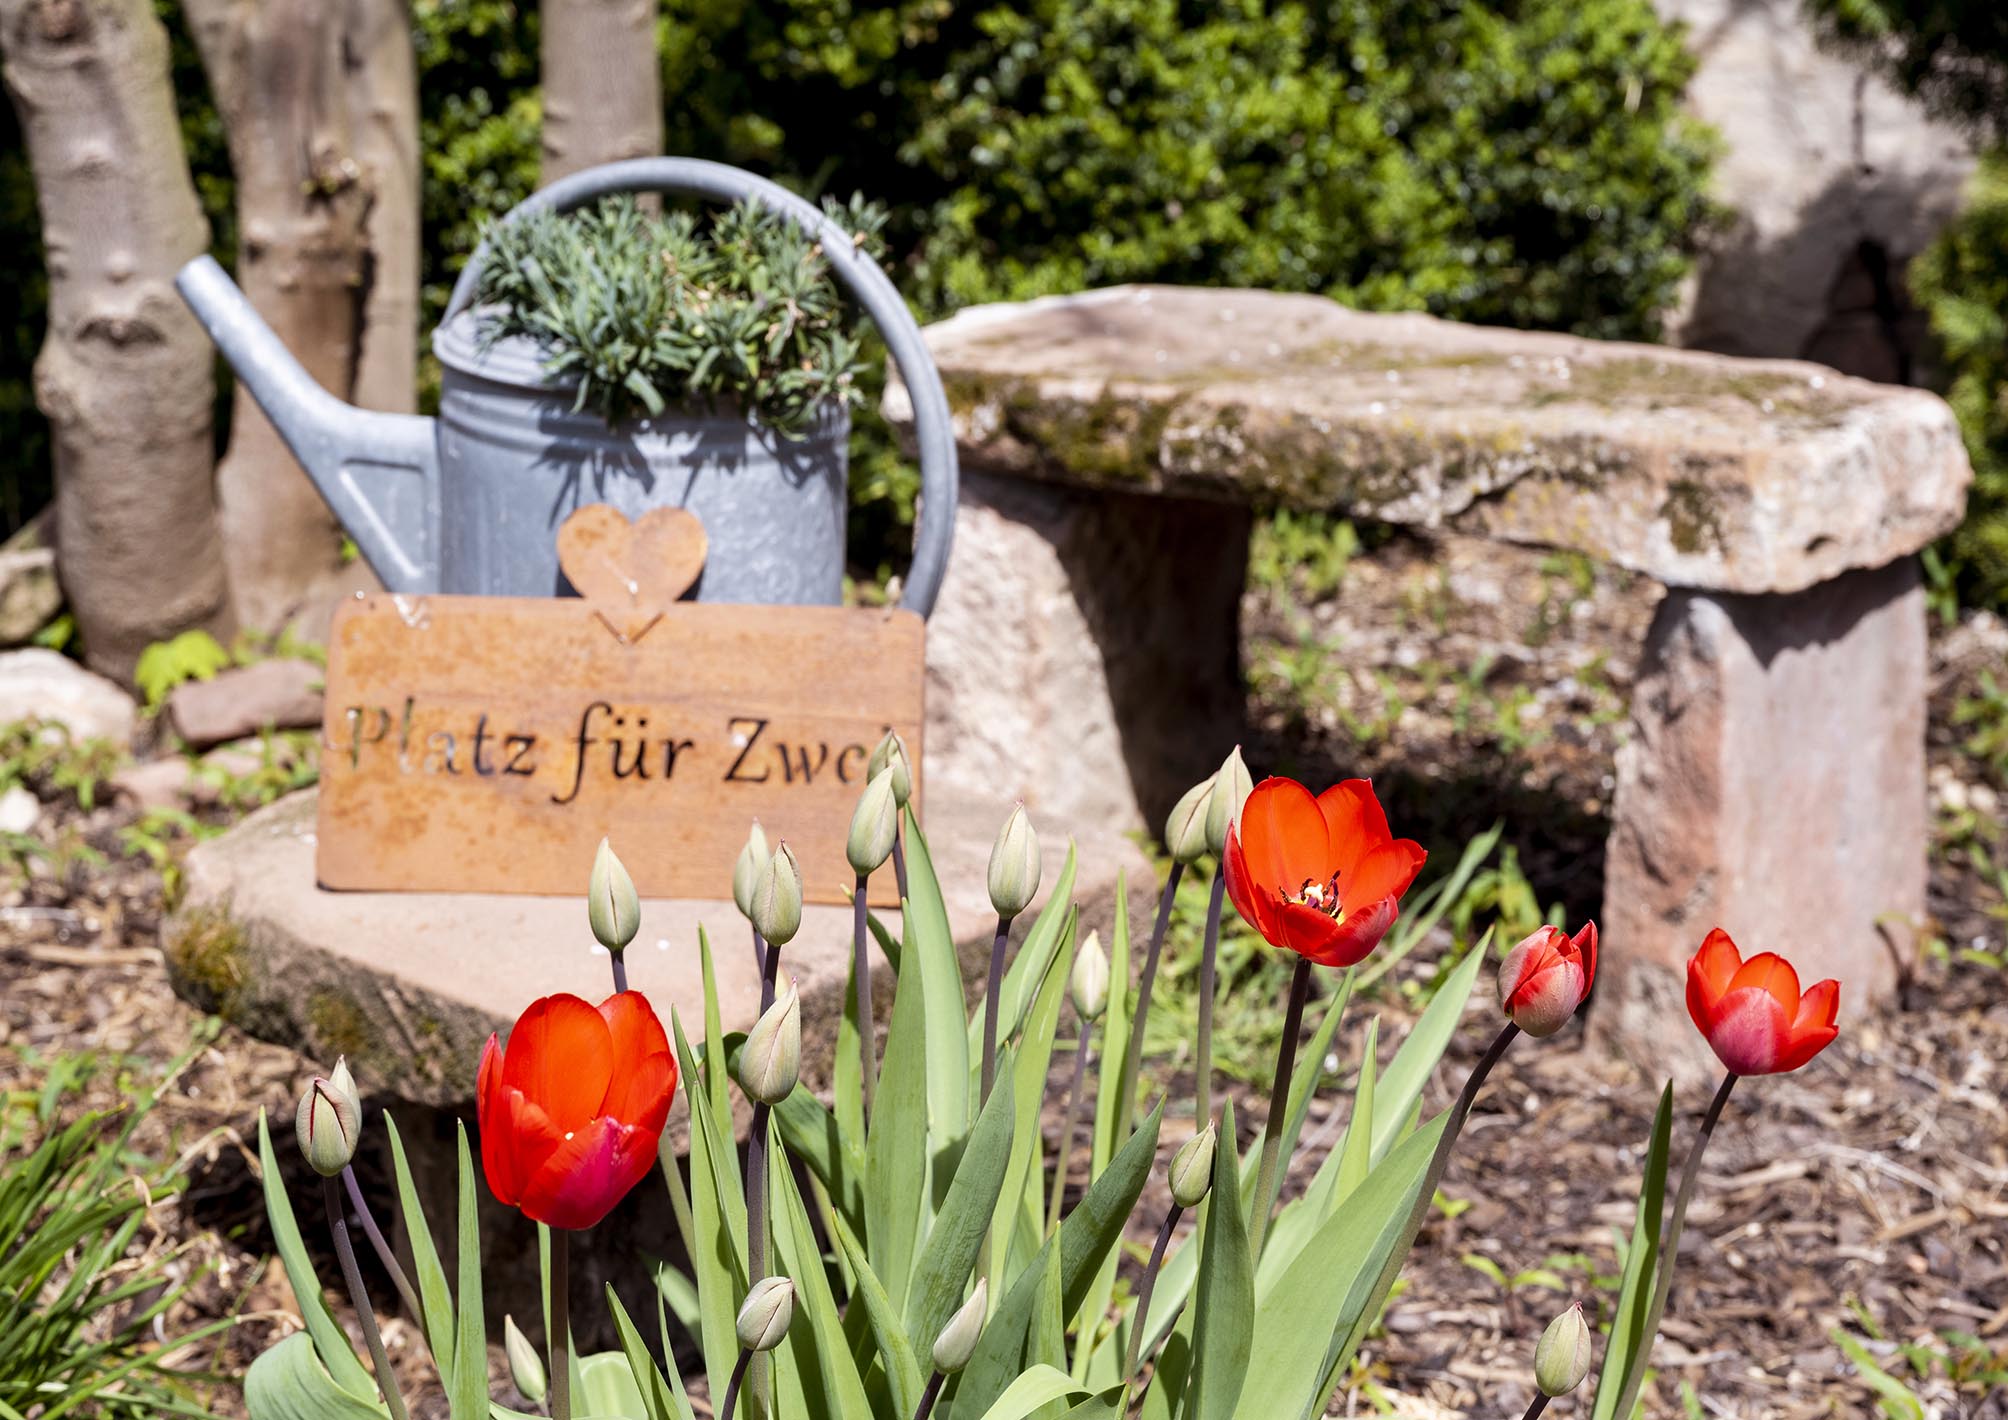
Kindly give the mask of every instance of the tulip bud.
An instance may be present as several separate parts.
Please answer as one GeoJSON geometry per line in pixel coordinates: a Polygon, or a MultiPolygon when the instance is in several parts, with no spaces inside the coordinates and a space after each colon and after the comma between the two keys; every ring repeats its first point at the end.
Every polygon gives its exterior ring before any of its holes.
{"type": "Polygon", "coordinates": [[[1552,1320],[1538,1343],[1535,1358],[1535,1376],[1537,1385],[1543,1394],[1550,1397],[1560,1397],[1575,1389],[1586,1376],[1591,1366],[1593,1341],[1590,1329],[1577,1303],[1552,1320]]]}
{"type": "Polygon", "coordinates": [[[801,1048],[800,999],[796,986],[790,979],[785,989],[752,1028],[745,1041],[739,1063],[740,1084],[750,1098],[769,1105],[777,1105],[793,1091],[798,1080],[801,1048]]]}
{"type": "Polygon", "coordinates": [[[786,944],[797,932],[801,922],[803,891],[799,867],[791,850],[783,841],[777,847],[761,873],[753,894],[750,917],[754,926],[769,944],[778,947],[786,944]]]}
{"type": "Polygon", "coordinates": [[[1175,805],[1166,823],[1164,841],[1174,861],[1181,864],[1191,864],[1208,851],[1207,825],[1215,784],[1214,779],[1210,778],[1191,787],[1175,805]]]}
{"type": "Polygon", "coordinates": [[[548,1392],[548,1382],[544,1365],[536,1349],[518,1327],[511,1316],[505,1316],[505,1351],[513,1383],[520,1394],[533,1405],[542,1403],[548,1392]]]}
{"type": "Polygon", "coordinates": [[[588,910],[590,928],[597,941],[612,953],[619,954],[638,935],[640,904],[631,876],[611,849],[609,841],[603,837],[598,846],[589,877],[588,910]]]}
{"type": "Polygon", "coordinates": [[[1098,1021],[1106,1008],[1109,994],[1111,969],[1108,958],[1100,943],[1098,931],[1090,931],[1077,952],[1070,977],[1070,996],[1077,1015],[1084,1023],[1098,1021]]]}
{"type": "Polygon", "coordinates": [[[1210,1189],[1218,1136],[1215,1125],[1210,1120],[1206,1127],[1186,1141],[1175,1154],[1169,1170],[1170,1191],[1174,1202],[1181,1208],[1194,1208],[1204,1199],[1210,1189]]]}
{"type": "Polygon", "coordinates": [[[339,1057],[336,1066],[328,1078],[331,1085],[348,1097],[356,1101],[359,1117],[360,1115],[360,1096],[354,1077],[346,1062],[346,1056],[339,1057]]]}
{"type": "Polygon", "coordinates": [[[1253,781],[1237,745],[1223,762],[1213,781],[1214,791],[1208,803],[1205,830],[1208,851],[1216,855],[1224,854],[1229,828],[1238,821],[1242,808],[1253,789],[1253,781]]]}
{"type": "Polygon", "coordinates": [[[1041,877],[1041,858],[1038,838],[1021,801],[1014,806],[995,841],[988,865],[988,888],[993,907],[1001,918],[1014,918],[1028,907],[1036,894],[1041,877]]]}
{"type": "Polygon", "coordinates": [[[318,1173],[329,1178],[338,1175],[350,1164],[358,1147],[361,1116],[360,1101],[351,1079],[344,1081],[346,1065],[338,1065],[335,1079],[314,1078],[301,1098],[296,1115],[296,1132],[301,1153],[318,1173]]]}
{"type": "Polygon", "coordinates": [[[733,873],[733,897],[736,905],[743,916],[752,919],[754,897],[760,877],[768,864],[771,854],[762,828],[756,819],[752,824],[747,841],[735,862],[733,873]]]}
{"type": "Polygon", "coordinates": [[[868,779],[874,779],[889,768],[892,772],[892,791],[896,807],[904,808],[910,799],[912,788],[912,769],[903,740],[893,730],[888,730],[869,760],[867,771],[868,779]]]}
{"type": "Polygon", "coordinates": [[[979,1277],[974,1291],[943,1328],[933,1344],[932,1361],[935,1369],[945,1375],[956,1373],[965,1367],[973,1355],[981,1335],[986,1318],[987,1304],[987,1278],[979,1277]]]}
{"type": "Polygon", "coordinates": [[[1572,938],[1555,926],[1540,927],[1514,947],[1498,968],[1496,983],[1502,1009],[1528,1035],[1540,1038],[1555,1034],[1571,1019],[1587,996],[1594,979],[1596,927],[1590,922],[1572,938]]]}
{"type": "Polygon", "coordinates": [[[869,874],[881,866],[891,854],[896,837],[898,820],[898,806],[893,774],[890,768],[873,776],[860,797],[853,815],[846,847],[847,856],[853,870],[860,875],[869,874]]]}
{"type": "Polygon", "coordinates": [[[770,1275],[752,1285],[736,1317],[736,1333],[742,1348],[755,1353],[768,1351],[779,1345],[792,1321],[796,1290],[792,1280],[784,1276],[770,1275]]]}

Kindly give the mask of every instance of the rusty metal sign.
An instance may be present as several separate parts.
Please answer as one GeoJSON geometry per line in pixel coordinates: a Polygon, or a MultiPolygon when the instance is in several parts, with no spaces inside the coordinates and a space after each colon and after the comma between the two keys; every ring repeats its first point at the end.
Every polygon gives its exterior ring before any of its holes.
{"type": "MultiPolygon", "coordinates": [[[[888,728],[898,730],[919,766],[924,688],[924,621],[912,611],[811,606],[750,606],[679,602],[704,565],[703,528],[688,512],[658,508],[633,525],[616,510],[599,504],[578,510],[559,531],[560,563],[580,598],[363,595],[341,607],[330,634],[316,866],[323,886],[336,889],[581,894],[598,839],[609,836],[644,896],[729,898],[731,868],[753,819],[797,851],[810,901],[847,902],[851,879],[843,848],[871,751],[888,728]]],[[[891,874],[878,874],[872,897],[892,901],[891,874]]]]}

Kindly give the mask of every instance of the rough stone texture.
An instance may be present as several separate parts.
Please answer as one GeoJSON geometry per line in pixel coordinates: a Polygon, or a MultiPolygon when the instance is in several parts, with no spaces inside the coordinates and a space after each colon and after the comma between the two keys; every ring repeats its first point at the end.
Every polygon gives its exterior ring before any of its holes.
{"type": "MultiPolygon", "coordinates": [[[[189,853],[184,901],[163,933],[165,955],[177,992],[263,1038],[291,1045],[320,1062],[347,1054],[365,1087],[422,1104],[455,1108],[471,1100],[480,1046],[538,996],[566,990],[595,999],[611,990],[608,962],[590,941],[582,897],[562,897],[328,892],[314,885],[315,790],[281,800],[189,853]]],[[[699,1031],[703,1004],[696,928],[710,930],[726,1024],[744,1029],[756,1015],[758,984],[744,921],[729,902],[648,901],[641,935],[627,953],[632,986],[647,993],[666,1022],[671,1006],[699,1031]]],[[[829,1058],[847,975],[852,929],[849,907],[811,906],[782,960],[804,992],[805,1074],[818,1083],[829,1058]]],[[[929,808],[930,837],[966,973],[988,949],[995,922],[985,888],[985,866],[1000,811],[980,816],[929,808]]],[[[1112,913],[1118,870],[1128,870],[1134,914],[1147,910],[1154,883],[1140,851],[1117,834],[1084,834],[1075,894],[1090,925],[1112,913]]],[[[1044,824],[1046,892],[1059,875],[1067,847],[1062,824],[1044,824]]],[[[889,989],[889,971],[875,983],[889,989]]]]}
{"type": "Polygon", "coordinates": [[[1685,1053],[1670,1063],[1698,1076],[1710,1058],[1692,1031],[1666,1025],[1684,1021],[1684,965],[1709,929],[1720,924],[1750,953],[1772,949],[1791,958],[1806,983],[1829,975],[1843,982],[1843,1015],[1884,999],[1924,914],[1926,818],[1923,688],[1927,671],[1924,593],[1914,560],[1906,559],[1799,595],[1741,597],[1672,590],[1656,612],[1633,701],[1631,738],[1620,752],[1603,915],[1606,945],[1593,1020],[1604,1037],[1665,1065],[1668,1048],[1685,1053]]]}
{"type": "Polygon", "coordinates": [[[57,577],[54,550],[43,546],[17,550],[0,549],[0,645],[15,646],[28,642],[58,614],[64,601],[57,577]]]}
{"type": "Polygon", "coordinates": [[[173,688],[167,699],[167,713],[176,732],[188,743],[200,749],[256,734],[262,730],[318,727],[322,721],[324,669],[310,661],[278,658],[224,670],[209,679],[187,681],[173,688]]]}
{"type": "Polygon", "coordinates": [[[55,651],[42,648],[26,648],[0,653],[0,724],[36,719],[64,724],[74,740],[100,738],[123,750],[131,745],[138,712],[132,697],[114,683],[87,670],[55,651]]]}
{"type": "MultiPolygon", "coordinates": [[[[1421,316],[1360,314],[1317,296],[1140,286],[965,311],[926,332],[950,397],[964,467],[1068,483],[1223,501],[1318,508],[1580,550],[1675,585],[1736,592],[1798,591],[1852,569],[1885,565],[1957,525],[1971,471],[1951,411],[1933,395],[1845,378],[1814,366],[1466,326],[1421,316]]],[[[903,388],[892,389],[886,407],[896,422],[911,418],[903,388]]]]}
{"type": "Polygon", "coordinates": [[[1245,576],[1250,514],[1241,507],[1124,492],[1099,493],[1003,478],[965,467],[956,522],[955,553],[929,625],[926,734],[928,793],[961,803],[1022,799],[1040,822],[1156,829],[1183,789],[1218,765],[1241,725],[1237,610],[1245,576]]]}
{"type": "Polygon", "coordinates": [[[178,754],[124,766],[114,773],[111,782],[116,792],[140,809],[186,806],[194,798],[194,771],[189,760],[178,754]]]}
{"type": "Polygon", "coordinates": [[[1689,106],[1721,132],[1726,147],[1714,170],[1713,193],[1732,215],[1703,252],[1690,303],[1672,331],[1681,344],[1740,355],[1801,357],[1873,379],[1909,383],[1926,342],[1926,321],[1910,300],[1904,270],[1958,209],[1974,161],[1971,140],[1845,57],[1820,50],[1800,0],[1654,0],[1661,16],[1686,22],[1700,67],[1688,90],[1689,106]]]}

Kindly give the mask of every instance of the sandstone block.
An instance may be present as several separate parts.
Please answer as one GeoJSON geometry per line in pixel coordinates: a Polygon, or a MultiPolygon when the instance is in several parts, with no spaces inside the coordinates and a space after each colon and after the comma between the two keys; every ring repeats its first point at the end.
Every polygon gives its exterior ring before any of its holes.
{"type": "Polygon", "coordinates": [[[134,699],[114,683],[87,670],[54,650],[31,647],[0,653],[0,724],[36,719],[62,724],[74,740],[103,739],[121,750],[130,747],[138,714],[134,699]]]}
{"type": "Polygon", "coordinates": [[[313,728],[322,722],[324,669],[310,661],[276,658],[224,670],[207,680],[191,680],[176,686],[167,697],[166,707],[171,724],[183,740],[200,749],[257,734],[264,729],[313,728]]]}
{"type": "Polygon", "coordinates": [[[1927,614],[1917,565],[1909,558],[1885,568],[1851,574],[1808,592],[1760,598],[1671,590],[1656,613],[1633,701],[1631,738],[1620,752],[1604,901],[1605,955],[1593,1019],[1604,1037],[1661,1060],[1668,1046],[1684,1051],[1683,1072],[1699,1073],[1709,1059],[1696,1034],[1684,1027],[1684,963],[1712,926],[1726,928],[1746,954],[1773,949],[1792,960],[1806,983],[1830,975],[1842,983],[1843,1011],[1860,1010],[1884,999],[1923,919],[1927,820],[1924,737],[1927,614]]]}

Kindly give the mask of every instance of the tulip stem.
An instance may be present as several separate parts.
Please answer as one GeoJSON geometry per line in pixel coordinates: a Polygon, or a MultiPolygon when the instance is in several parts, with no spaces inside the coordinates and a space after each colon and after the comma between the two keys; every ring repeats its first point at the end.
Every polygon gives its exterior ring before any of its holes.
{"type": "Polygon", "coordinates": [[[1538,1392],[1523,1416],[1523,1420],[1536,1420],[1546,1411],[1550,1398],[1545,1394],[1538,1392]]]}
{"type": "Polygon", "coordinates": [[[990,959],[986,993],[984,1042],[981,1069],[981,1085],[979,1104],[986,1102],[994,1081],[1005,951],[1013,916],[1000,915],[990,959]]]}
{"type": "Polygon", "coordinates": [[[904,849],[904,823],[897,825],[892,851],[892,861],[894,866],[897,891],[903,903],[908,895],[908,883],[906,861],[904,849]]]}
{"type": "Polygon", "coordinates": [[[757,974],[764,980],[766,973],[767,950],[763,937],[757,927],[750,927],[752,948],[757,974]]]}
{"type": "Polygon", "coordinates": [[[345,1166],[340,1176],[350,1206],[355,1213],[372,1248],[397,1290],[409,1316],[422,1324],[424,1313],[414,1288],[376,1222],[362,1192],[352,1166],[345,1166]]]}
{"type": "Polygon", "coordinates": [[[1177,889],[1185,865],[1174,860],[1167,875],[1139,983],[1137,1003],[1118,1086],[1118,1100],[1122,1115],[1118,1125],[1127,1134],[1140,1070],[1142,1050],[1154,983],[1177,889]]]}
{"type": "Polygon", "coordinates": [[[928,1420],[946,1380],[945,1373],[935,1369],[931,1374],[922,1393],[914,1415],[914,1420],[928,1420]]]}
{"type": "Polygon", "coordinates": [[[629,989],[624,961],[624,952],[616,951],[611,953],[611,963],[615,994],[625,994],[629,989]]]}
{"type": "Polygon", "coordinates": [[[765,941],[756,933],[756,943],[761,953],[761,990],[760,1011],[763,1015],[775,1002],[780,950],[779,946],[765,941]]]}
{"type": "Polygon", "coordinates": [[[1197,1039],[1198,1069],[1195,1110],[1195,1119],[1202,1122],[1212,1120],[1213,1047],[1212,1043],[1218,943],[1222,916],[1225,879],[1224,864],[1216,868],[1211,886],[1200,970],[1197,1039]]]}
{"type": "Polygon", "coordinates": [[[349,1232],[339,1188],[334,1177],[325,1175],[322,1180],[324,1200],[335,1248],[351,1301],[357,1313],[379,1388],[394,1420],[408,1420],[408,1413],[399,1391],[363,1281],[349,1232]]]}
{"type": "Polygon", "coordinates": [[[868,1123],[872,1111],[875,1089],[876,1039],[870,956],[868,945],[868,874],[858,873],[854,895],[854,933],[853,980],[861,1063],[860,1077],[863,1114],[868,1123]]]}
{"type": "Polygon", "coordinates": [[[748,1138],[748,1171],[745,1188],[747,1212],[748,1280],[749,1288],[767,1276],[768,1124],[771,1106],[763,1102],[755,1102],[748,1138]]]}
{"type": "Polygon", "coordinates": [[[1259,1258],[1266,1236],[1269,1218],[1278,1186],[1276,1174],[1304,1012],[1310,986],[1312,965],[1310,958],[1299,955],[1291,986],[1263,1137],[1252,1218],[1251,1255],[1259,1258]]]}
{"type": "Polygon", "coordinates": [[[1056,1158],[1047,1228],[1049,1233],[1058,1226],[1084,1090],[1085,1069],[1091,1038],[1091,1023],[1081,1019],[1078,1023],[1078,1038],[1073,1061],[1069,1100],[1062,1122],[1059,1137],[1059,1150],[1056,1158]]]}
{"type": "Polygon", "coordinates": [[[741,1388],[753,1356],[751,1351],[742,1346],[724,1394],[724,1402],[717,1412],[719,1420],[732,1420],[738,1394],[741,1388]]]}
{"type": "Polygon", "coordinates": [[[569,1319],[569,1234],[566,1229],[553,1227],[549,1230],[550,1246],[549,1350],[551,1363],[550,1390],[551,1420],[571,1420],[572,1407],[571,1384],[571,1337],[569,1319]]]}
{"type": "Polygon", "coordinates": [[[1139,1363],[1142,1339],[1148,1327],[1149,1309],[1159,1271],[1172,1234],[1185,1209],[1174,1201],[1164,1219],[1141,1281],[1133,1317],[1122,1377],[1127,1380],[1134,1376],[1139,1363]]]}
{"type": "Polygon", "coordinates": [[[1644,1342],[1630,1362],[1615,1415],[1629,1415],[1627,1407],[1635,1403],[1669,1298],[1686,1214],[1697,1184],[1701,1159],[1739,1076],[1732,1072],[1726,1074],[1704,1115],[1684,1167],[1681,1182],[1660,1243],[1657,1282],[1639,1335],[1644,1342]]]}

